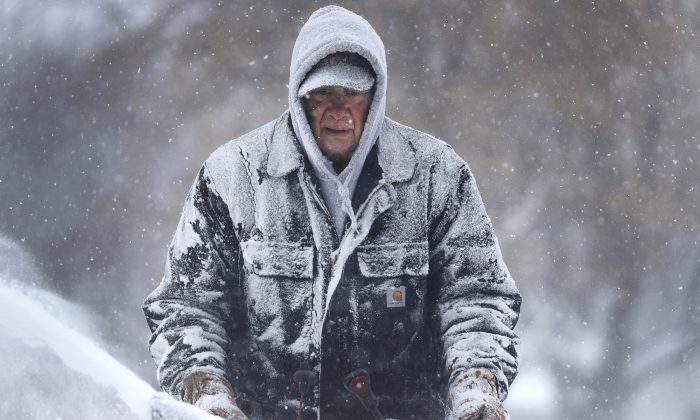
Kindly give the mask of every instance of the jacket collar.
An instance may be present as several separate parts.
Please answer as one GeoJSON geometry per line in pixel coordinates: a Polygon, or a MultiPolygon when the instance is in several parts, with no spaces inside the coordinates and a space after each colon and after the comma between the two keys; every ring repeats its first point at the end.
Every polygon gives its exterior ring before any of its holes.
{"type": "MultiPolygon", "coordinates": [[[[409,140],[403,137],[396,128],[394,123],[386,117],[377,142],[379,166],[383,169],[385,182],[401,182],[409,180],[413,175],[417,161],[413,147],[409,140]]],[[[284,176],[297,169],[303,167],[303,157],[298,147],[295,135],[289,119],[289,115],[287,111],[276,122],[269,144],[269,153],[267,161],[267,174],[276,177],[284,176]]]]}
{"type": "Polygon", "coordinates": [[[384,174],[384,179],[391,183],[408,181],[412,178],[417,162],[413,144],[407,139],[401,135],[394,122],[385,117],[385,119],[377,141],[378,147],[378,160],[384,174]]]}
{"type": "Polygon", "coordinates": [[[267,171],[269,175],[276,177],[281,177],[303,166],[303,157],[297,146],[296,138],[289,117],[289,112],[285,112],[275,123],[271,138],[269,141],[269,153],[267,161],[267,171]]]}

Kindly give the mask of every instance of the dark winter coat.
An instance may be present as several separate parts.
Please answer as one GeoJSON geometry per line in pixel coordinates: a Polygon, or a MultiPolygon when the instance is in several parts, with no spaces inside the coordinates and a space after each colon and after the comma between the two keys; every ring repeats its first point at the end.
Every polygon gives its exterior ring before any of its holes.
{"type": "Polygon", "coordinates": [[[182,378],[193,370],[204,370],[227,376],[240,394],[238,403],[250,417],[294,419],[300,393],[292,378],[297,369],[313,370],[319,382],[304,396],[305,418],[341,419],[372,418],[343,386],[344,375],[360,367],[368,371],[383,417],[440,419],[444,417],[442,401],[449,378],[459,371],[482,366],[496,375],[502,400],[517,371],[516,338],[513,329],[518,317],[520,296],[503,260],[491,225],[469,168],[446,143],[385,118],[376,145],[368,157],[353,198],[359,229],[348,229],[341,241],[314,183],[314,177],[291,127],[287,112],[278,119],[218,149],[204,164],[189,194],[169,254],[164,281],[147,299],[143,307],[153,333],[151,345],[162,387],[173,395],[179,395],[182,378]],[[335,276],[338,287],[328,292],[335,276]]]}

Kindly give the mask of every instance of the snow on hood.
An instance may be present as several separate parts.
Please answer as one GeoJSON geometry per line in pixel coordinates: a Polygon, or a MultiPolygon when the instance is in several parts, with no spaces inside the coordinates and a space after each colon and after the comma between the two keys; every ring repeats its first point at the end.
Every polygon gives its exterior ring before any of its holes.
{"type": "Polygon", "coordinates": [[[374,144],[381,128],[385,113],[387,78],[386,57],[383,42],[368,22],[362,17],[339,6],[326,6],[313,13],[298,35],[293,51],[290,69],[289,90],[289,106],[294,131],[317,175],[326,204],[336,220],[336,228],[340,235],[342,224],[336,216],[344,211],[356,225],[350,199],[366,157],[374,144]],[[302,101],[298,96],[299,88],[305,77],[315,64],[325,57],[336,52],[349,52],[359,54],[370,63],[376,75],[375,91],[359,144],[347,166],[340,174],[336,174],[331,162],[325,157],[316,143],[305,115],[302,101]]]}

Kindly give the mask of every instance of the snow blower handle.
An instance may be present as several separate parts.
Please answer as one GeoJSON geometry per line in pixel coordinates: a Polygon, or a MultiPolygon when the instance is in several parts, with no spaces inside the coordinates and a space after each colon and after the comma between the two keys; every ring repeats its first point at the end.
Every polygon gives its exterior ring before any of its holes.
{"type": "Polygon", "coordinates": [[[307,396],[311,389],[316,383],[318,379],[316,373],[308,369],[301,369],[296,371],[293,375],[293,379],[296,384],[297,382],[299,393],[297,415],[296,419],[299,420],[301,419],[305,395],[307,396]]]}
{"type": "Polygon", "coordinates": [[[345,377],[344,382],[345,388],[359,399],[365,409],[371,413],[376,420],[380,420],[384,419],[379,410],[377,400],[371,389],[370,378],[369,373],[363,369],[359,369],[350,373],[345,377]]]}

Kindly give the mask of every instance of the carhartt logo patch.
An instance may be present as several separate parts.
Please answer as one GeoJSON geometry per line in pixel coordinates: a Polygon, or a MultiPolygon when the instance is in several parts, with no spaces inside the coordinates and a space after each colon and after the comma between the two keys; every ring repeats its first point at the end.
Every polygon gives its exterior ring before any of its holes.
{"type": "Polygon", "coordinates": [[[398,287],[388,287],[386,296],[387,300],[387,307],[390,308],[401,307],[405,307],[406,305],[405,286],[398,287]]]}

